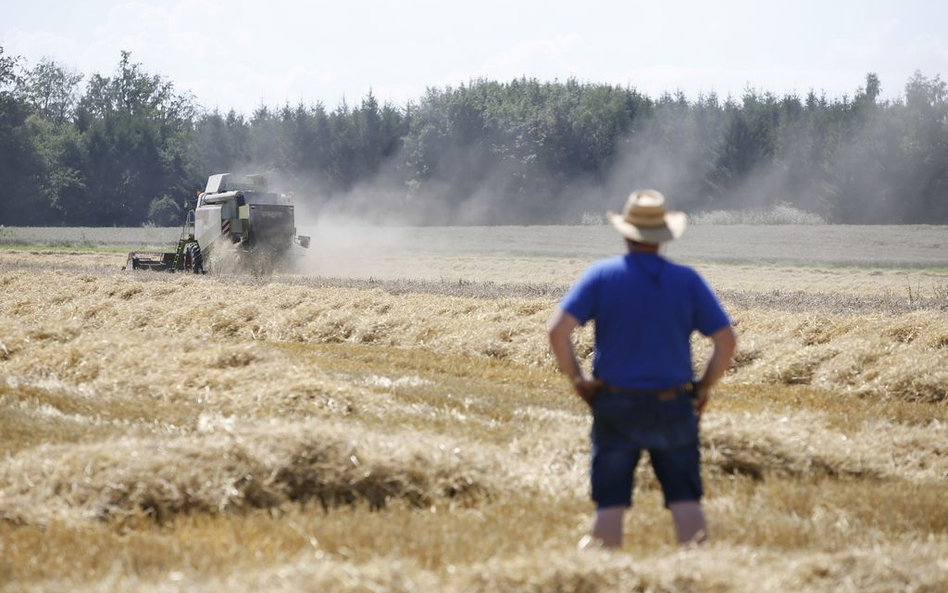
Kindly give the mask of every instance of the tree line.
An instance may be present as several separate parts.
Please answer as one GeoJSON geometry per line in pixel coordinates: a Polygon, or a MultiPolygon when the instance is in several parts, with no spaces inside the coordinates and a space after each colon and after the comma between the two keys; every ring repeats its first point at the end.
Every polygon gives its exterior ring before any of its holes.
{"type": "Polygon", "coordinates": [[[332,110],[321,103],[259,107],[249,115],[200,108],[191,94],[177,90],[171,81],[149,73],[125,51],[112,74],[86,77],[46,58],[32,66],[0,51],[0,225],[129,226],[178,224],[209,173],[228,172],[267,172],[308,208],[365,214],[374,222],[416,223],[532,224],[577,222],[583,213],[619,208],[630,188],[646,186],[660,188],[677,208],[699,211],[792,205],[835,223],[948,223],[948,95],[944,81],[915,72],[897,100],[880,101],[881,81],[871,72],[852,96],[830,98],[815,92],[783,96],[748,88],[738,99],[709,93],[689,101],[681,92],[649,97],[633,88],[568,80],[547,82],[524,78],[503,82],[477,79],[456,87],[434,88],[404,107],[379,102],[371,92],[355,106],[343,101],[332,110]]]}

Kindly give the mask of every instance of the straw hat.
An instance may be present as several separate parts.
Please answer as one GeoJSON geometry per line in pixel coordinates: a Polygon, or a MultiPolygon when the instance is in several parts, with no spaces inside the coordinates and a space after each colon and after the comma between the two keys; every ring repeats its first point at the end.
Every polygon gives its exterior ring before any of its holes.
{"type": "Polygon", "coordinates": [[[634,191],[628,198],[621,215],[612,212],[608,213],[609,220],[625,238],[642,243],[655,244],[679,238],[683,233],[687,223],[687,218],[684,212],[674,211],[666,211],[664,195],[655,190],[647,189],[634,191]]]}

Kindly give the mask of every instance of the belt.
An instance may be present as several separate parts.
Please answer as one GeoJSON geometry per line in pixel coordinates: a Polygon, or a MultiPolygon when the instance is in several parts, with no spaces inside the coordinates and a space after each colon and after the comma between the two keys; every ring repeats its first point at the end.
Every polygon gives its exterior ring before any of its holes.
{"type": "Polygon", "coordinates": [[[679,392],[686,392],[693,396],[694,386],[694,382],[687,382],[676,387],[672,387],[660,389],[643,389],[616,387],[611,385],[605,384],[602,389],[611,394],[620,395],[648,396],[655,397],[662,401],[668,401],[676,398],[679,392]]]}

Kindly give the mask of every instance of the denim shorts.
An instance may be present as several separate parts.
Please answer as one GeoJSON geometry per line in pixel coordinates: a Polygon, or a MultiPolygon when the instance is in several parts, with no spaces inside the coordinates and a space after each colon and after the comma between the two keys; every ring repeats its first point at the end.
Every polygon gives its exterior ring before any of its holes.
{"type": "MultiPolygon", "coordinates": [[[[591,466],[592,499],[599,509],[616,506],[631,506],[635,471],[641,455],[641,449],[619,449],[594,447],[591,466]]],[[[665,507],[674,502],[701,500],[703,493],[700,471],[700,454],[698,444],[694,443],[677,449],[667,450],[649,450],[651,463],[662,489],[665,507]]]]}
{"type": "Polygon", "coordinates": [[[689,393],[680,390],[675,398],[663,399],[649,394],[631,395],[610,393],[604,390],[599,394],[593,406],[591,482],[593,499],[599,508],[614,506],[630,506],[635,472],[642,450],[648,450],[653,468],[662,487],[666,505],[673,502],[699,500],[703,494],[700,473],[700,458],[697,420],[689,393]]]}

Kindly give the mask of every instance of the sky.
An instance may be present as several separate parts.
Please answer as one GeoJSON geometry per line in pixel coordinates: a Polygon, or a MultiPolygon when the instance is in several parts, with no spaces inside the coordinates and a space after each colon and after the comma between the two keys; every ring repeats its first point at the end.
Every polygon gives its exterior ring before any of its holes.
{"type": "Polygon", "coordinates": [[[748,88],[781,94],[815,91],[831,98],[854,94],[870,71],[881,77],[883,99],[897,99],[914,71],[948,78],[948,3],[940,0],[700,1],[546,1],[486,0],[459,2],[448,0],[349,1],[145,0],[0,0],[0,45],[8,55],[21,55],[28,66],[46,57],[86,74],[112,74],[124,49],[149,73],[168,77],[179,91],[190,91],[204,108],[251,113],[256,107],[322,103],[329,108],[359,102],[370,91],[381,101],[401,105],[420,99],[429,87],[457,86],[477,78],[504,80],[524,76],[545,81],[567,79],[630,86],[651,96],[682,90],[691,100],[704,93],[738,97],[748,88]]]}

